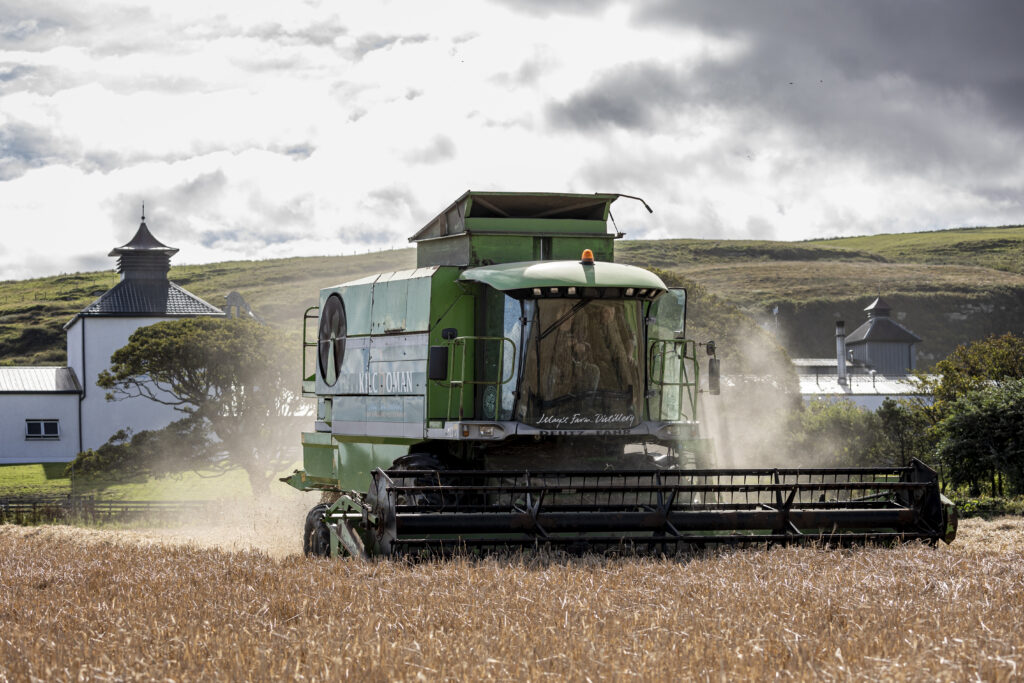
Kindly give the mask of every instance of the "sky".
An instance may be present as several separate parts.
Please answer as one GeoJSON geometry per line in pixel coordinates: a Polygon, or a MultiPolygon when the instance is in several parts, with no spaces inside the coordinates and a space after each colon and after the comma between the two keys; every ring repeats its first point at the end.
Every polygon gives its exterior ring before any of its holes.
{"type": "Polygon", "coordinates": [[[380,1],[359,3],[178,1],[157,3],[0,1],[0,281],[114,267],[106,252],[133,237],[145,201],[147,224],[160,241],[180,249],[173,263],[341,254],[408,246],[406,239],[467,190],[624,193],[642,196],[655,212],[624,198],[612,205],[617,227],[631,238],[797,239],[1024,223],[1024,4],[1016,0],[779,0],[775,1],[603,0],[380,1]]]}

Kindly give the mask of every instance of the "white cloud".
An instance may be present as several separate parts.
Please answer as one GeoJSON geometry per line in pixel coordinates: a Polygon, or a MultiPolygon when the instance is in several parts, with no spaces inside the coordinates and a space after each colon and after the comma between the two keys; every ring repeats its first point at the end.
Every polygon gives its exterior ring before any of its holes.
{"type": "Polygon", "coordinates": [[[781,35],[788,22],[774,22],[771,42],[746,25],[730,31],[726,9],[710,18],[678,12],[654,21],[633,3],[527,5],[442,2],[395,0],[343,8],[334,3],[243,3],[192,0],[146,7],[126,2],[23,4],[0,27],[0,278],[25,277],[93,266],[106,251],[131,237],[144,199],[157,238],[181,249],[175,263],[346,252],[405,245],[407,237],[466,189],[627,192],[644,196],[656,209],[653,215],[624,199],[613,208],[619,228],[636,237],[769,237],[788,238],[1021,221],[1023,168],[1014,151],[1021,147],[1021,124],[995,115],[991,98],[976,89],[919,77],[909,68],[863,75],[851,72],[848,40],[842,66],[781,35]],[[773,86],[765,45],[785,53],[779,63],[805,74],[822,72],[843,86],[829,92],[773,86]]]}

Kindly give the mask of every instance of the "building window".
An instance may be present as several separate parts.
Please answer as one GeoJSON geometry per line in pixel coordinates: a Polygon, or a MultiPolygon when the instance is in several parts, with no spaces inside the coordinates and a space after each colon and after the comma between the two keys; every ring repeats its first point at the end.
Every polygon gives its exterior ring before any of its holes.
{"type": "Polygon", "coordinates": [[[55,419],[26,419],[26,439],[31,440],[54,440],[59,439],[60,434],[59,427],[59,420],[55,419]]]}

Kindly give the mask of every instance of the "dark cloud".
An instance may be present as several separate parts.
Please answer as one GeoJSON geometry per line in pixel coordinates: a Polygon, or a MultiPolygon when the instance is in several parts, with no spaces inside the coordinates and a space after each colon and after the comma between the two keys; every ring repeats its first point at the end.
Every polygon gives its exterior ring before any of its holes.
{"type": "Polygon", "coordinates": [[[21,50],[31,50],[50,47],[67,33],[76,31],[86,23],[83,16],[75,10],[44,2],[5,0],[0,11],[0,49],[21,50]]]}
{"type": "Polygon", "coordinates": [[[627,65],[602,74],[596,82],[589,87],[571,96],[564,102],[552,104],[548,110],[549,119],[556,127],[586,130],[612,125],[628,129],[652,129],[661,113],[675,110],[685,100],[690,89],[684,76],[663,65],[645,63],[627,65]]]}
{"type": "Polygon", "coordinates": [[[419,216],[422,212],[421,205],[412,191],[407,188],[393,186],[376,189],[368,193],[368,199],[365,203],[372,207],[375,212],[386,212],[389,216],[397,218],[403,215],[419,216]]]}
{"type": "Polygon", "coordinates": [[[227,247],[239,251],[239,257],[257,252],[262,247],[285,244],[296,240],[296,235],[286,232],[277,231],[261,232],[243,228],[223,228],[225,229],[201,231],[198,235],[198,243],[207,248],[214,249],[227,247]]]}
{"type": "Polygon", "coordinates": [[[456,148],[454,143],[449,137],[442,135],[437,135],[429,145],[409,153],[404,156],[405,160],[411,163],[421,163],[430,164],[448,160],[454,157],[456,152],[456,148]]]}
{"type": "Polygon", "coordinates": [[[38,168],[55,163],[69,163],[78,156],[76,146],[58,137],[46,128],[19,121],[11,121],[0,127],[0,181],[10,180],[19,177],[31,169],[38,168]]]}
{"type": "Polygon", "coordinates": [[[14,63],[0,63],[0,84],[5,84],[14,81],[24,79],[32,75],[37,68],[26,65],[14,63]]]}
{"type": "Polygon", "coordinates": [[[783,139],[792,141],[792,153],[775,155],[778,174],[798,170],[801,154],[846,156],[868,162],[876,171],[908,173],[945,182],[962,182],[969,175],[1002,175],[1021,169],[1017,148],[1024,135],[1024,45],[1012,27],[1024,25],[1024,3],[963,4],[950,1],[886,3],[872,1],[848,3],[837,0],[786,0],[778,3],[700,2],[657,2],[637,12],[635,21],[662,26],[683,26],[738,41],[743,46],[737,57],[706,58],[695,67],[653,61],[629,64],[597,75],[588,86],[547,107],[548,122],[557,128],[588,131],[616,127],[642,135],[650,132],[687,137],[680,120],[699,121],[706,126],[727,118],[739,149],[710,151],[708,161],[723,170],[730,163],[754,158],[783,139]]]}
{"type": "Polygon", "coordinates": [[[491,81],[501,86],[505,87],[516,86],[533,86],[550,66],[548,61],[539,57],[535,57],[524,62],[514,71],[500,73],[492,77],[491,81]]]}
{"type": "Polygon", "coordinates": [[[426,214],[413,191],[406,187],[394,185],[379,188],[368,192],[360,202],[360,207],[375,216],[374,224],[360,223],[343,225],[335,234],[347,244],[362,244],[372,247],[381,247],[404,242],[411,233],[409,225],[414,225],[426,214]]]}
{"type": "Polygon", "coordinates": [[[252,226],[253,238],[265,244],[279,244],[300,238],[308,227],[315,224],[315,200],[312,194],[303,194],[284,201],[270,201],[262,193],[251,193],[248,203],[250,215],[259,217],[258,224],[252,226]]]}
{"type": "Polygon", "coordinates": [[[376,50],[386,49],[399,44],[414,44],[426,42],[430,37],[426,34],[400,35],[392,35],[366,34],[356,38],[353,50],[356,59],[361,59],[368,54],[376,50]]]}
{"type": "Polygon", "coordinates": [[[750,69],[760,77],[761,87],[750,94],[755,96],[768,87],[789,84],[807,86],[822,80],[814,76],[838,77],[841,82],[860,82],[885,77],[904,77],[917,84],[943,91],[979,93],[1004,121],[1020,123],[1024,114],[1024,42],[1019,35],[1024,22],[1024,4],[1015,0],[964,2],[957,0],[921,0],[898,2],[883,0],[785,0],[769,3],[752,3],[730,0],[708,3],[695,0],[655,0],[636,13],[638,23],[687,26],[725,37],[735,37],[749,41],[750,49],[733,68],[738,71],[750,69]]]}
{"type": "Polygon", "coordinates": [[[309,158],[316,150],[316,146],[311,143],[301,143],[283,148],[278,152],[297,160],[303,160],[309,158]]]}
{"type": "Polygon", "coordinates": [[[102,206],[118,236],[126,235],[130,237],[138,223],[140,205],[145,200],[146,206],[147,225],[158,239],[171,246],[198,237],[198,232],[190,222],[190,216],[206,216],[215,213],[217,205],[227,191],[228,181],[225,172],[218,170],[200,175],[171,187],[161,185],[142,189],[132,195],[121,193],[114,195],[102,202],[102,206]]]}

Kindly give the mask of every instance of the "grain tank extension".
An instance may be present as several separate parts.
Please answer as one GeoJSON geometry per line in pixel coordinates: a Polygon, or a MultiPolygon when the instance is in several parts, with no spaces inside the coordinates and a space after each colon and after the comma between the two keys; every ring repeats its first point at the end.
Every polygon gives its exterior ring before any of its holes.
{"type": "Polygon", "coordinates": [[[613,263],[614,234],[608,232],[610,205],[621,195],[467,192],[410,239],[418,245],[416,269],[384,273],[322,289],[317,307],[305,312],[303,394],[318,399],[315,429],[302,435],[305,468],[282,480],[303,491],[321,491],[323,500],[307,516],[303,540],[307,555],[416,554],[512,547],[548,547],[573,551],[640,550],[667,552],[724,543],[789,542],[823,538],[834,543],[915,539],[952,541],[956,527],[955,509],[940,495],[936,474],[918,461],[904,468],[714,470],[713,451],[698,429],[698,393],[718,391],[718,363],[713,342],[686,338],[686,294],[645,269],[613,263]]]}

